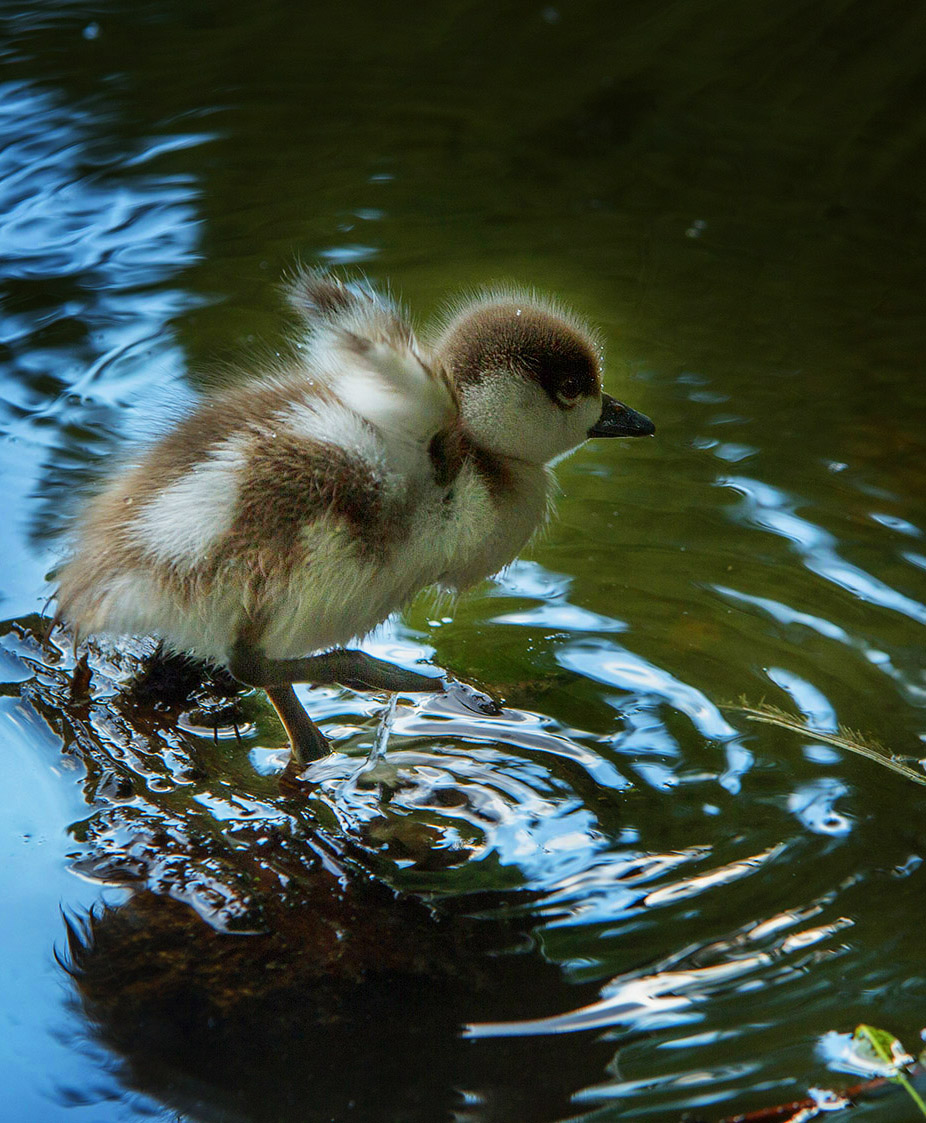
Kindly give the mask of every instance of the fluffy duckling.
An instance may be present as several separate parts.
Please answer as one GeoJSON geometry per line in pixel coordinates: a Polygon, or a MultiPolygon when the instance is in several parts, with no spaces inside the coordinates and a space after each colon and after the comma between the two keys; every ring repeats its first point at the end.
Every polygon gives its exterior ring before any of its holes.
{"type": "Polygon", "coordinates": [[[226,667],[244,684],[265,688],[289,735],[294,759],[301,763],[330,751],[327,742],[296,699],[292,683],[311,682],[402,692],[460,686],[404,669],[342,646],[367,633],[429,584],[460,591],[510,563],[547,516],[554,484],[550,465],[591,437],[643,436],[655,432],[651,420],[602,392],[598,342],[586,324],[553,302],[518,290],[491,291],[459,305],[428,343],[419,343],[402,309],[361,282],[346,283],[324,272],[304,271],[287,288],[305,335],[289,361],[207,401],[114,479],[91,501],[78,528],[73,554],[59,574],[58,615],[70,623],[78,640],[92,633],[157,634],[174,648],[226,667]]]}

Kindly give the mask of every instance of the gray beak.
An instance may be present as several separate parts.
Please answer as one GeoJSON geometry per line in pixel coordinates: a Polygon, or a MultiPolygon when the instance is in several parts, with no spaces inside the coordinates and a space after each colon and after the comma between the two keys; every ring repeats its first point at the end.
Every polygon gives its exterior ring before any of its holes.
{"type": "Polygon", "coordinates": [[[600,418],[588,431],[588,437],[632,437],[653,435],[655,431],[654,423],[646,416],[607,394],[602,392],[602,412],[600,418]]]}

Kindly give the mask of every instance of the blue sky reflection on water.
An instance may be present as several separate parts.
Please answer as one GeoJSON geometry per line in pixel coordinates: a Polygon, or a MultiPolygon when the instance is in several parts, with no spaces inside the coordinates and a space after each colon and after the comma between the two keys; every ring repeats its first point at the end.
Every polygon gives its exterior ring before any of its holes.
{"type": "MultiPolygon", "coordinates": [[[[75,106],[50,90],[14,81],[0,86],[0,124],[8,141],[0,152],[0,283],[8,297],[3,317],[2,409],[5,540],[2,599],[5,617],[23,616],[40,609],[48,594],[44,578],[60,553],[46,531],[60,522],[64,494],[79,483],[84,462],[104,453],[123,427],[122,410],[155,377],[178,378],[184,365],[168,326],[173,316],[193,302],[179,290],[163,287],[189,261],[198,241],[195,178],[125,171],[146,164],[155,146],[143,140],[121,159],[102,141],[109,124],[101,105],[75,106]]],[[[69,1012],[73,1002],[54,954],[65,944],[61,910],[81,913],[101,901],[101,886],[76,880],[66,859],[74,847],[66,826],[86,814],[78,770],[60,759],[60,742],[30,708],[14,697],[5,697],[0,714],[3,729],[7,855],[0,873],[4,900],[12,903],[16,923],[4,927],[3,954],[5,1118],[57,1119],[56,1101],[70,1120],[136,1119],[145,1105],[106,1073],[106,1059],[69,1012]]],[[[32,677],[30,666],[4,651],[11,664],[5,682],[32,677]]],[[[124,894],[112,888],[102,898],[116,904],[124,894]]]]}

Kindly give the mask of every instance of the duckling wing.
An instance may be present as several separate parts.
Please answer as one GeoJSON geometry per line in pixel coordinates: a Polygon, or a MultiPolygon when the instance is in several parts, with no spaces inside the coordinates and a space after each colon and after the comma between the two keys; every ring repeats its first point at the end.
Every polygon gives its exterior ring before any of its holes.
{"type": "Polygon", "coordinates": [[[455,387],[444,369],[422,350],[404,312],[390,299],[379,294],[363,282],[345,282],[323,271],[303,270],[288,284],[288,297],[309,330],[304,347],[311,371],[347,406],[380,432],[392,452],[407,464],[409,457],[425,455],[435,437],[442,438],[458,425],[459,405],[455,387]]]}
{"type": "Polygon", "coordinates": [[[377,428],[389,442],[402,442],[425,450],[435,436],[454,424],[458,416],[458,406],[450,383],[439,371],[428,365],[414,347],[398,346],[393,340],[367,338],[342,333],[332,339],[328,359],[332,388],[343,403],[377,428]]]}

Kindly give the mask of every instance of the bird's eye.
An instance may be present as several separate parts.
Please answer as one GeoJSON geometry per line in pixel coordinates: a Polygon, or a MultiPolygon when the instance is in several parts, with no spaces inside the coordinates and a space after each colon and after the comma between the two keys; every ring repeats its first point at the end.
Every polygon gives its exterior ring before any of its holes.
{"type": "Polygon", "coordinates": [[[582,391],[582,384],[580,378],[572,376],[565,379],[561,382],[557,391],[557,397],[562,404],[574,404],[582,391]]]}

